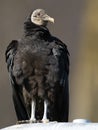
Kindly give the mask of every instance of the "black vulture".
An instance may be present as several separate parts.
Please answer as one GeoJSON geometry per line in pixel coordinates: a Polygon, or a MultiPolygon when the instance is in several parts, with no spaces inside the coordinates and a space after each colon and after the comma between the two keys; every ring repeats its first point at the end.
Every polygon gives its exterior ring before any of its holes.
{"type": "Polygon", "coordinates": [[[49,22],[53,22],[54,24],[54,19],[46,14],[44,9],[36,9],[34,12],[30,13],[30,14],[27,18],[24,23],[24,33],[21,39],[17,40],[12,40],[12,41],[8,46],[5,53],[6,57],[7,66],[12,86],[13,100],[16,113],[18,121],[23,122],[25,121],[34,122],[38,121],[45,122],[51,121],[66,122],[68,121],[69,105],[69,87],[68,83],[69,67],[69,53],[67,49],[67,47],[62,41],[55,37],[51,35],[47,27],[47,23],[49,22]]]}

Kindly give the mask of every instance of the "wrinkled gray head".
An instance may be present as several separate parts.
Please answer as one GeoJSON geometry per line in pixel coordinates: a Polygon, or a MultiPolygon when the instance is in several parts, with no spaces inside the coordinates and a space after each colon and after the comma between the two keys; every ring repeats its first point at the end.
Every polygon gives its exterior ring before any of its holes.
{"type": "Polygon", "coordinates": [[[40,9],[36,9],[36,11],[35,9],[31,15],[31,22],[32,22],[37,25],[41,25],[46,26],[48,22],[50,22],[54,23],[54,19],[46,14],[45,11],[46,10],[40,9]]]}

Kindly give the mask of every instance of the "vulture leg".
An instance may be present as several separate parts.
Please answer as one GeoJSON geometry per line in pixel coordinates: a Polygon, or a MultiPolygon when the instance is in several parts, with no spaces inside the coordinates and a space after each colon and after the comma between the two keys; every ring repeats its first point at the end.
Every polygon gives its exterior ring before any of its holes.
{"type": "Polygon", "coordinates": [[[35,110],[36,104],[35,100],[32,100],[31,107],[31,115],[30,122],[36,122],[35,114],[35,110]]]}
{"type": "Polygon", "coordinates": [[[42,120],[43,123],[48,123],[49,121],[49,119],[47,119],[47,111],[48,103],[45,99],[44,104],[44,112],[42,120]]]}

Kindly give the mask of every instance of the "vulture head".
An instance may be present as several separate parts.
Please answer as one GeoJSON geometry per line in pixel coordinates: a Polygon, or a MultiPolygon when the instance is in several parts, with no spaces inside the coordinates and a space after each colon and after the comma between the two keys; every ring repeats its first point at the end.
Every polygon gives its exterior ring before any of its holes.
{"type": "Polygon", "coordinates": [[[35,9],[31,15],[31,22],[32,22],[37,25],[42,26],[40,25],[46,26],[48,22],[50,22],[54,23],[54,19],[48,15],[46,14],[45,10],[41,9],[36,9],[36,11],[35,9]]]}

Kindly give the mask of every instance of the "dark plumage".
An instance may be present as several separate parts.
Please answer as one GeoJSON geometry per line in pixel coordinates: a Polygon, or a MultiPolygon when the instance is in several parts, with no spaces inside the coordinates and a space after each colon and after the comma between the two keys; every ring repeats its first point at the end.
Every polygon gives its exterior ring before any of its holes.
{"type": "Polygon", "coordinates": [[[68,82],[69,66],[69,62],[67,46],[61,41],[57,38],[51,35],[49,31],[46,26],[48,22],[49,21],[54,23],[54,19],[47,15],[44,10],[40,9],[37,9],[27,18],[24,24],[24,36],[19,40],[13,40],[8,46],[6,52],[6,60],[8,69],[10,76],[13,92],[13,99],[18,121],[27,120],[34,121],[38,120],[42,120],[43,122],[47,122],[48,120],[53,121],[58,121],[62,122],[64,121],[68,121],[69,98],[68,82]]]}

